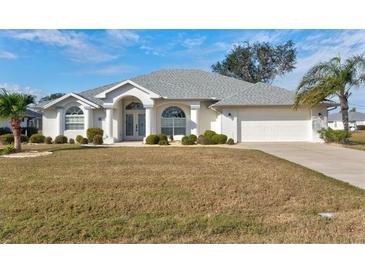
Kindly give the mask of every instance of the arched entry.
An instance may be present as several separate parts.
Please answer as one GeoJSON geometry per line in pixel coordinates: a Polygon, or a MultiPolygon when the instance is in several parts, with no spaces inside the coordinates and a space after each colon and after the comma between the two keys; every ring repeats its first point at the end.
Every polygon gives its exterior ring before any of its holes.
{"type": "Polygon", "coordinates": [[[134,101],[129,103],[125,106],[124,113],[124,134],[123,139],[126,140],[142,140],[145,136],[145,110],[143,104],[140,102],[134,101]]]}

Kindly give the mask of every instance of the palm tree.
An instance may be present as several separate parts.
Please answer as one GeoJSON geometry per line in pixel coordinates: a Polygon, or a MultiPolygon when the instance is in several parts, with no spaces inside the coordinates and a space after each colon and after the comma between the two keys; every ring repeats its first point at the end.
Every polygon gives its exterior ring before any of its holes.
{"type": "Polygon", "coordinates": [[[28,95],[20,93],[8,93],[4,88],[0,96],[0,117],[10,119],[12,129],[14,137],[14,146],[16,151],[21,151],[21,122],[22,118],[24,118],[27,107],[28,104],[34,103],[34,98],[32,95],[28,95]]]}
{"type": "Polygon", "coordinates": [[[365,59],[363,55],[358,55],[347,59],[343,63],[340,57],[335,57],[326,62],[320,63],[311,68],[305,75],[299,84],[297,90],[295,107],[297,107],[301,104],[308,105],[312,107],[329,97],[338,96],[341,109],[343,123],[345,131],[348,131],[348,100],[351,95],[350,89],[353,87],[359,87],[365,83],[365,59]]]}

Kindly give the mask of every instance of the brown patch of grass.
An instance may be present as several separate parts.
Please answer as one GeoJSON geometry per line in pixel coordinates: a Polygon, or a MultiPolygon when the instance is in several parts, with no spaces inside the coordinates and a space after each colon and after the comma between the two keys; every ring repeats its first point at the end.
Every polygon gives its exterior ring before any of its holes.
{"type": "Polygon", "coordinates": [[[344,145],[344,147],[349,148],[365,151],[365,130],[359,130],[357,131],[352,133],[352,135],[350,139],[350,144],[346,145],[344,145]]]}
{"type": "Polygon", "coordinates": [[[51,145],[43,149],[54,148],[53,155],[31,159],[1,159],[0,198],[0,241],[12,243],[105,243],[109,242],[128,243],[144,242],[163,243],[335,243],[365,242],[365,191],[356,188],[284,160],[253,150],[236,150],[220,148],[109,148],[87,149],[69,145],[51,145]],[[317,214],[323,211],[334,211],[338,213],[333,219],[324,219],[317,214]]]}

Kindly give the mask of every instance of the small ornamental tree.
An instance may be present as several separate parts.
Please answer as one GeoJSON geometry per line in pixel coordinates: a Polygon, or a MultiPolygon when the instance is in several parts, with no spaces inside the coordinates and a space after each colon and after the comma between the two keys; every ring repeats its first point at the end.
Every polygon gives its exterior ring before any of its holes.
{"type": "Polygon", "coordinates": [[[34,96],[20,93],[10,93],[3,89],[0,95],[0,118],[10,119],[10,122],[14,137],[14,145],[15,151],[21,151],[21,122],[25,115],[27,108],[28,104],[34,103],[34,96]]]}

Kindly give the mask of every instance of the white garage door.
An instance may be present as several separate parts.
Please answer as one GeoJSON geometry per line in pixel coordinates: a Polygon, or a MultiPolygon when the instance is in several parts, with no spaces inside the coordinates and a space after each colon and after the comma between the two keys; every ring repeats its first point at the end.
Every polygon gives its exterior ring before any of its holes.
{"type": "Polygon", "coordinates": [[[311,125],[310,114],[308,110],[300,110],[296,111],[289,108],[254,108],[250,109],[246,109],[240,110],[241,142],[265,142],[305,141],[309,141],[311,137],[311,125]]]}

